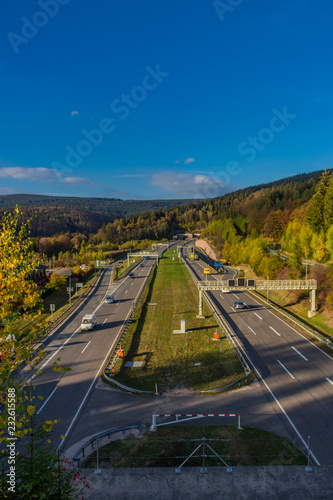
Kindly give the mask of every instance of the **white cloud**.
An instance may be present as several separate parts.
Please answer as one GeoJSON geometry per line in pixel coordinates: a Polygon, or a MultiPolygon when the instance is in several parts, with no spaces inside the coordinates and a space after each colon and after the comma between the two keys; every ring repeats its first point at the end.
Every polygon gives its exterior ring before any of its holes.
{"type": "Polygon", "coordinates": [[[114,175],[111,177],[120,178],[133,178],[142,177],[146,177],[149,175],[147,174],[124,174],[122,175],[114,175]]]}
{"type": "Polygon", "coordinates": [[[71,113],[71,116],[74,116],[79,114],[79,112],[75,110],[74,109],[71,113]]]}
{"type": "Polygon", "coordinates": [[[16,194],[23,192],[17,189],[14,189],[7,187],[0,187],[0,195],[15,194],[16,194]]]}
{"type": "Polygon", "coordinates": [[[153,175],[150,181],[151,185],[160,187],[165,191],[179,197],[204,198],[210,198],[222,195],[229,191],[231,186],[229,186],[223,181],[216,177],[205,175],[191,175],[187,173],[168,171],[164,171],[153,175]]]}
{"type": "Polygon", "coordinates": [[[195,158],[190,157],[184,160],[184,165],[185,165],[195,162],[195,158]]]}
{"type": "Polygon", "coordinates": [[[50,182],[79,183],[86,183],[90,184],[93,182],[89,179],[77,177],[66,177],[62,179],[60,178],[59,173],[56,169],[50,169],[42,167],[33,168],[17,167],[4,167],[0,169],[0,178],[11,178],[17,180],[21,180],[26,179],[32,181],[50,182]]]}
{"type": "Polygon", "coordinates": [[[64,177],[61,182],[68,183],[89,184],[93,184],[93,183],[90,179],[77,177],[64,177]]]}
{"type": "Polygon", "coordinates": [[[11,167],[4,167],[0,169],[0,178],[25,179],[34,180],[32,181],[41,180],[47,180],[49,181],[54,179],[56,170],[52,169],[48,169],[43,167],[37,168],[12,167],[11,167]]]}

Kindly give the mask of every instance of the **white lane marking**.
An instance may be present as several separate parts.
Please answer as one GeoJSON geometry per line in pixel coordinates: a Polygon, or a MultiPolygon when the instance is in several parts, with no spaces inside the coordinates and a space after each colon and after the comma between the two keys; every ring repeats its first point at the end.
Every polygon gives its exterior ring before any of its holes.
{"type": "Polygon", "coordinates": [[[326,380],[332,385],[333,385],[333,381],[331,380],[329,379],[331,378],[326,377],[326,380]]]}
{"type": "Polygon", "coordinates": [[[302,354],[293,346],[291,346],[293,350],[299,354],[304,360],[308,361],[308,359],[302,354]]]}
{"type": "MultiPolygon", "coordinates": [[[[68,436],[71,429],[81,410],[98,377],[108,358],[118,340],[119,332],[115,338],[110,348],[100,366],[97,371],[95,376],[88,389],[81,403],[70,424],[66,432],[65,431],[65,436],[61,441],[57,449],[58,451],[66,439],[66,436],[68,436]]],[[[120,332],[130,315],[132,311],[132,308],[130,308],[127,315],[120,328],[119,331],[120,332]]],[[[140,294],[144,285],[145,285],[145,280],[137,293],[136,300],[140,294]]]]}
{"type": "Polygon", "coordinates": [[[234,293],[234,296],[238,299],[240,298],[234,293]]]}
{"type": "Polygon", "coordinates": [[[104,324],[107,320],[107,319],[106,317],[102,324],[103,326],[104,324]]]}
{"type": "Polygon", "coordinates": [[[128,291],[127,289],[125,292],[125,295],[128,291]]]}
{"type": "Polygon", "coordinates": [[[74,331],[72,335],[55,351],[44,363],[36,372],[31,378],[30,377],[26,383],[25,381],[25,385],[27,384],[36,377],[37,372],[39,372],[52,360],[54,356],[56,356],[59,352],[75,334],[76,333],[81,329],[79,328],[75,331],[74,331]]]}
{"type": "Polygon", "coordinates": [[[221,293],[220,295],[223,300],[224,298],[222,294],[221,293]]]}
{"type": "Polygon", "coordinates": [[[231,309],[235,312],[236,312],[234,308],[232,306],[231,309]]]}
{"type": "MultiPolygon", "coordinates": [[[[53,357],[57,355],[62,348],[66,345],[77,332],[80,331],[80,326],[78,329],[74,331],[72,335],[51,355],[38,370],[36,370],[35,374],[31,377],[28,380],[28,381],[24,383],[27,384],[36,377],[38,372],[44,368],[53,358],[53,357]]],[[[103,297],[103,298],[99,305],[95,310],[94,313],[98,310],[101,305],[105,303],[105,298],[108,293],[108,291],[103,297]]],[[[108,287],[110,286],[112,277],[112,272],[110,278],[110,279],[108,287]]]]}
{"type": "Polygon", "coordinates": [[[272,331],[273,329],[274,333],[275,333],[279,336],[280,336],[282,335],[273,328],[274,327],[269,326],[272,331]]]}
{"type": "MultiPolygon", "coordinates": [[[[274,318],[278,319],[296,333],[318,350],[328,358],[332,361],[333,361],[333,359],[329,354],[324,351],[311,340],[307,338],[300,332],[290,325],[275,313],[265,307],[265,310],[274,316],[274,318]]],[[[261,306],[263,305],[255,299],[255,298],[251,296],[256,303],[261,306]]]]}
{"type": "Polygon", "coordinates": [[[257,335],[254,331],[249,325],[248,327],[252,332],[254,335],[257,335]]]}
{"type": "Polygon", "coordinates": [[[131,285],[132,287],[134,283],[131,283],[131,285]]]}
{"type": "Polygon", "coordinates": [[[46,404],[55,392],[56,391],[58,387],[55,387],[55,388],[47,399],[38,411],[37,414],[39,414],[42,410],[46,404]]]}
{"type": "Polygon", "coordinates": [[[80,352],[83,353],[90,343],[92,341],[90,340],[86,345],[82,351],[80,352]]]}
{"type": "Polygon", "coordinates": [[[116,305],[117,305],[121,302],[119,300],[116,305]]]}
{"type": "Polygon", "coordinates": [[[244,352],[243,347],[236,335],[233,340],[238,344],[239,348],[252,366],[254,372],[256,372],[258,380],[262,382],[265,386],[269,392],[276,403],[279,407],[290,424],[301,441],[306,450],[307,448],[309,452],[316,464],[319,466],[321,465],[320,463],[310,448],[308,448],[308,445],[285,410],[267,383],[262,377],[260,371],[256,367],[247,353],[244,352]]]}
{"type": "Polygon", "coordinates": [[[255,312],[254,314],[259,318],[262,320],[262,317],[255,312]]]}
{"type": "Polygon", "coordinates": [[[277,360],[278,362],[290,376],[293,380],[295,378],[282,363],[278,360],[277,360]]]}

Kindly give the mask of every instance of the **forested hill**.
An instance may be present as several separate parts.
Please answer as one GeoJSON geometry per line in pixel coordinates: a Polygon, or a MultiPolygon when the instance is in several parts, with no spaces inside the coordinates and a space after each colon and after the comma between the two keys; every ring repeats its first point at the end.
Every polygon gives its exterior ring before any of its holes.
{"type": "MultiPolygon", "coordinates": [[[[303,212],[315,193],[320,178],[325,171],[321,170],[306,174],[300,174],[265,184],[260,184],[228,193],[222,196],[208,200],[128,200],[101,198],[64,197],[22,194],[0,196],[0,215],[5,211],[11,211],[17,204],[23,208],[25,218],[31,218],[37,210],[37,215],[31,226],[31,235],[43,237],[65,232],[89,234],[98,232],[96,240],[118,244],[131,240],[171,238],[176,230],[199,232],[204,231],[209,224],[217,220],[231,219],[238,233],[242,235],[263,236],[279,239],[294,216],[294,211],[304,206],[303,212]]],[[[326,174],[332,173],[333,169],[329,169],[326,174]]]]}
{"type": "Polygon", "coordinates": [[[177,205],[181,205],[191,200],[124,200],[111,198],[64,197],[26,194],[0,195],[0,216],[6,211],[11,211],[17,205],[23,208],[25,218],[31,218],[36,210],[37,216],[31,227],[31,236],[51,236],[55,234],[68,231],[72,233],[77,231],[87,233],[97,232],[100,227],[105,223],[113,222],[116,219],[133,216],[142,213],[169,208],[177,205]]]}
{"type": "MultiPolygon", "coordinates": [[[[292,219],[296,217],[302,221],[310,201],[313,197],[324,171],[322,170],[307,174],[301,174],[266,184],[249,187],[212,199],[189,203],[167,209],[120,219],[103,226],[96,235],[95,242],[121,244],[132,240],[172,238],[176,230],[199,233],[204,232],[211,237],[221,238],[221,225],[216,223],[228,220],[238,235],[255,237],[262,236],[276,240],[280,239],[292,219]]],[[[327,170],[325,174],[329,175],[333,170],[327,170]]]]}

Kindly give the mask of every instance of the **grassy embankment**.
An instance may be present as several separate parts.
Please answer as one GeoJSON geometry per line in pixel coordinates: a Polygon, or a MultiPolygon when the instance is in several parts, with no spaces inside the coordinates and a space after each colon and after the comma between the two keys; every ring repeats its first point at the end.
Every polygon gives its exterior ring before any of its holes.
{"type": "MultiPolygon", "coordinates": [[[[214,451],[223,457],[226,463],[231,466],[306,465],[307,457],[294,445],[288,441],[278,436],[262,430],[246,427],[239,431],[235,425],[220,426],[214,425],[196,426],[192,425],[182,426],[177,424],[158,428],[156,432],[145,431],[145,435],[138,439],[133,438],[114,441],[99,449],[99,468],[122,467],[177,467],[193,452],[200,442],[190,440],[206,438],[214,451]],[[218,441],[226,438],[230,441],[218,441]]],[[[214,456],[207,446],[204,452],[211,457],[206,457],[205,466],[223,466],[222,462],[214,456]]],[[[185,466],[202,466],[202,446],[195,454],[197,458],[191,458],[185,466]]],[[[96,451],[87,458],[84,467],[96,467],[96,451]]]]}
{"type": "Polygon", "coordinates": [[[127,258],[123,261],[123,263],[116,266],[114,274],[115,279],[119,279],[124,273],[133,267],[134,267],[137,262],[143,258],[140,256],[135,257],[131,256],[129,260],[129,266],[127,258]]]}
{"type": "MultiPolygon", "coordinates": [[[[66,289],[67,285],[61,290],[57,290],[46,296],[43,300],[43,311],[41,315],[35,318],[33,322],[28,322],[25,320],[18,320],[19,327],[23,329],[25,326],[32,325],[36,326],[37,325],[46,322],[51,322],[50,304],[55,304],[55,311],[53,315],[54,321],[65,312],[65,311],[69,306],[69,297],[68,293],[66,289]]],[[[95,271],[91,270],[85,274],[82,281],[84,286],[76,293],[72,293],[72,303],[86,290],[91,283],[95,276],[95,271]]],[[[74,291],[76,290],[75,284],[72,284],[74,291]]]]}
{"type": "Polygon", "coordinates": [[[224,387],[235,382],[244,376],[244,371],[232,347],[222,333],[206,304],[203,309],[206,319],[197,319],[198,309],[198,291],[183,263],[179,262],[176,251],[170,250],[165,252],[146,289],[141,302],[125,340],[122,344],[125,354],[124,360],[116,363],[116,380],[128,386],[142,390],[155,391],[155,382],[160,393],[176,389],[190,389],[198,391],[224,387]],[[179,330],[181,319],[186,321],[187,334],[173,334],[173,330],[179,330]],[[124,367],[124,361],[143,361],[143,367],[124,367]],[[223,337],[221,341],[213,341],[213,335],[216,330],[223,337]]]}

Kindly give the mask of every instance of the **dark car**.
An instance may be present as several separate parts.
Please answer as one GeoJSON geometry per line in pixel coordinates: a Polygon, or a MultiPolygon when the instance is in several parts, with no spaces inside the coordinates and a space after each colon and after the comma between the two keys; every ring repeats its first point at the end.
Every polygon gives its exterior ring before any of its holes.
{"type": "Polygon", "coordinates": [[[242,309],[247,307],[245,303],[244,305],[244,302],[240,301],[236,301],[235,303],[234,301],[234,305],[233,303],[234,308],[238,309],[242,309]]]}
{"type": "Polygon", "coordinates": [[[134,272],[133,271],[129,272],[129,275],[128,275],[130,278],[134,278],[134,272]]]}

